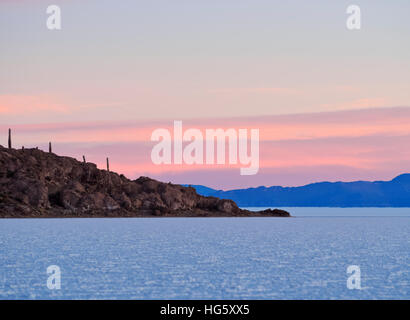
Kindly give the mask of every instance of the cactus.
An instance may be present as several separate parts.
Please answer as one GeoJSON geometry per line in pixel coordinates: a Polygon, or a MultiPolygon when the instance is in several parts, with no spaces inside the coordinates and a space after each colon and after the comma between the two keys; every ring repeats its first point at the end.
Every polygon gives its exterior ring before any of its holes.
{"type": "Polygon", "coordinates": [[[109,168],[109,159],[107,156],[106,160],[107,164],[107,171],[109,172],[110,171],[109,168]]]}
{"type": "Polygon", "coordinates": [[[83,163],[86,163],[86,159],[84,155],[83,156],[83,163]]]}
{"type": "Polygon", "coordinates": [[[52,145],[50,141],[49,144],[49,153],[52,153],[52,145]]]}
{"type": "Polygon", "coordinates": [[[11,130],[9,127],[8,134],[8,148],[10,149],[12,148],[11,135],[11,130]]]}

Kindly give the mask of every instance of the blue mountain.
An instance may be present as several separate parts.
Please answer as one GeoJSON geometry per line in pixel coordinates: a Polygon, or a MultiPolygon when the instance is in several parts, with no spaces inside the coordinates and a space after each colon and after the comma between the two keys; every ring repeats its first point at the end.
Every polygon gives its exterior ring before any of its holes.
{"type": "Polygon", "coordinates": [[[199,194],[234,200],[239,206],[246,207],[268,207],[272,206],[279,207],[386,207],[410,207],[410,174],[402,174],[390,181],[375,181],[371,182],[367,181],[343,182],[324,182],[314,183],[298,187],[283,187],[279,186],[250,188],[225,191],[212,189],[204,186],[193,185],[199,194]]]}
{"type": "Polygon", "coordinates": [[[216,190],[205,186],[199,185],[195,185],[183,184],[183,186],[190,187],[191,187],[195,188],[197,193],[204,196],[211,195],[212,195],[217,192],[222,192],[222,190],[216,190]]]}

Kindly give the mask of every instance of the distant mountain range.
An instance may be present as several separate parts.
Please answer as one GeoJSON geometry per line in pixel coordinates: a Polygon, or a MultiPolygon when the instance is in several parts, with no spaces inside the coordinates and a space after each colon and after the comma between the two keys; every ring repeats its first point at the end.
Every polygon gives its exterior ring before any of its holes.
{"type": "Polygon", "coordinates": [[[269,207],[273,206],[278,207],[410,207],[410,174],[402,174],[390,181],[376,181],[372,182],[366,181],[344,182],[324,182],[314,183],[298,187],[283,187],[279,186],[250,188],[225,191],[212,189],[201,185],[191,185],[196,189],[199,194],[206,196],[213,196],[225,199],[230,199],[236,202],[240,207],[269,207]]]}

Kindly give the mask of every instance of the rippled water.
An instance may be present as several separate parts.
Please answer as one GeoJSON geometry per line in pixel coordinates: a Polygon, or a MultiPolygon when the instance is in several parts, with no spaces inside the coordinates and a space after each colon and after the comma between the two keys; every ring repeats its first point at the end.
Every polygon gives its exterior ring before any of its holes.
{"type": "Polygon", "coordinates": [[[204,218],[98,219],[0,219],[0,299],[8,299],[232,299],[410,299],[410,266],[409,251],[410,217],[297,217],[293,218],[204,218]],[[361,270],[361,290],[349,290],[346,286],[347,275],[346,269],[349,265],[359,265],[361,270]],[[49,290],[46,285],[47,277],[46,269],[50,265],[58,265],[61,270],[61,290],[49,290]]]}

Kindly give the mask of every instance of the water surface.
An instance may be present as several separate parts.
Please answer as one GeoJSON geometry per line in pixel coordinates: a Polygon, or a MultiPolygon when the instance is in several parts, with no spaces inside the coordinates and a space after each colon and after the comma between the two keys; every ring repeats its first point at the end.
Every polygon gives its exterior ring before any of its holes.
{"type": "Polygon", "coordinates": [[[409,251],[410,217],[359,217],[241,218],[164,218],[64,219],[0,219],[0,299],[286,299],[410,299],[410,266],[409,251]],[[361,290],[349,290],[346,286],[347,275],[346,270],[349,265],[359,265],[361,270],[361,290]],[[47,277],[46,269],[50,265],[58,265],[61,270],[61,290],[49,290],[46,285],[47,277]]]}

